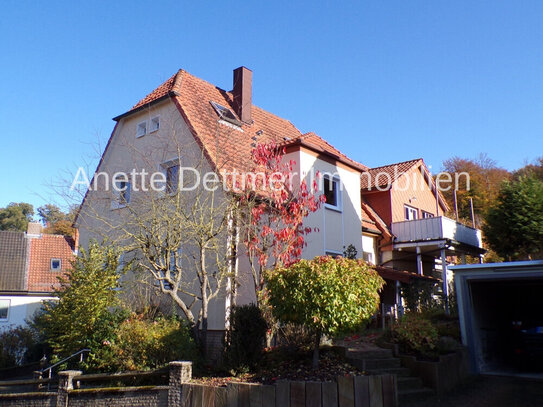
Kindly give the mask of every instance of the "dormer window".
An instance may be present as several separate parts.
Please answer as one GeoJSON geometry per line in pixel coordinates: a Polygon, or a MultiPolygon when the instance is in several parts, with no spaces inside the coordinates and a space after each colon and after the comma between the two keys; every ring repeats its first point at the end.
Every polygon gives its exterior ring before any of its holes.
{"type": "Polygon", "coordinates": [[[52,258],[50,263],[51,267],[51,271],[60,271],[62,266],[62,264],[61,259],[56,258],[52,258]]]}
{"type": "Polygon", "coordinates": [[[160,126],[160,120],[158,116],[157,116],[155,117],[154,117],[150,120],[149,131],[151,133],[159,130],[160,126]]]}
{"type": "Polygon", "coordinates": [[[215,102],[211,101],[211,104],[221,119],[227,122],[235,125],[239,127],[241,127],[241,123],[236,117],[232,111],[232,110],[215,102]]]}
{"type": "Polygon", "coordinates": [[[137,126],[137,132],[136,137],[142,137],[146,135],[147,133],[147,121],[143,121],[145,122],[140,122],[137,126]]]}

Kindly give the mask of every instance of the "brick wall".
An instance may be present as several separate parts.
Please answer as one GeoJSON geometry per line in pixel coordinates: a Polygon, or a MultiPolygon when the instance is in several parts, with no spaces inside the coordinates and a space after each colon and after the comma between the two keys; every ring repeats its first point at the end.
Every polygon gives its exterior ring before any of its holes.
{"type": "Polygon", "coordinates": [[[0,407],[56,407],[57,393],[40,393],[36,392],[34,393],[6,394],[0,394],[0,407]]]}
{"type": "Polygon", "coordinates": [[[208,330],[207,335],[208,354],[208,358],[211,362],[218,363],[222,358],[224,347],[225,330],[208,330]]]}
{"type": "Polygon", "coordinates": [[[86,407],[90,406],[97,407],[168,407],[168,386],[158,386],[153,388],[126,388],[104,389],[93,389],[73,390],[69,392],[68,399],[68,407],[86,407]]]}

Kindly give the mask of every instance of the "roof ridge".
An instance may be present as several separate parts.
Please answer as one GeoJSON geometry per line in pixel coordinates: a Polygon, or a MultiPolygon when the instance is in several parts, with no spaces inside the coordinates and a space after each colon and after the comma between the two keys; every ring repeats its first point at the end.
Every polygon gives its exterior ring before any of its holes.
{"type": "Polygon", "coordinates": [[[179,69],[175,75],[175,76],[171,89],[171,91],[177,92],[179,93],[181,85],[183,74],[187,72],[182,69],[179,69]]]}
{"type": "Polygon", "coordinates": [[[374,167],[369,168],[369,170],[371,170],[383,168],[392,166],[397,165],[405,164],[411,162],[415,162],[423,160],[422,158],[416,158],[418,159],[413,159],[395,163],[374,167]]]}

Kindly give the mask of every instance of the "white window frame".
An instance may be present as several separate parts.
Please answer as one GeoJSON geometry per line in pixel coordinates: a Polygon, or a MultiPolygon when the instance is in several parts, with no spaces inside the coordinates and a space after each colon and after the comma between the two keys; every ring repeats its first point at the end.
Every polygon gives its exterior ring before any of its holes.
{"type": "Polygon", "coordinates": [[[433,213],[422,210],[422,219],[427,219],[435,217],[435,215],[433,213]]]}
{"type": "Polygon", "coordinates": [[[0,317],[0,322],[4,322],[9,321],[10,312],[11,304],[11,299],[7,299],[3,298],[5,299],[0,299],[0,302],[4,302],[7,303],[7,310],[6,317],[4,318],[0,317]]]}
{"type": "Polygon", "coordinates": [[[363,255],[362,256],[363,260],[371,264],[375,265],[374,253],[372,252],[363,251],[363,255]]]}
{"type": "Polygon", "coordinates": [[[325,203],[325,208],[333,210],[340,212],[342,212],[342,194],[341,181],[339,177],[335,175],[333,176],[328,175],[324,175],[323,184],[323,193],[327,191],[324,190],[326,189],[324,179],[329,179],[331,183],[336,183],[336,190],[335,188],[336,196],[336,202],[335,206],[334,204],[325,203]]]}
{"type": "Polygon", "coordinates": [[[408,221],[413,220],[417,220],[419,219],[418,214],[418,209],[414,207],[404,204],[404,212],[405,220],[408,221]],[[412,219],[408,214],[410,213],[415,215],[414,219],[413,217],[412,219]]]}
{"type": "Polygon", "coordinates": [[[62,259],[58,258],[51,258],[50,261],[50,270],[53,271],[61,271],[62,269],[62,259]],[[54,260],[59,262],[59,266],[58,268],[54,268],[53,265],[54,260]]]}
{"type": "Polygon", "coordinates": [[[159,171],[161,171],[164,175],[165,183],[163,192],[164,194],[175,195],[179,190],[179,183],[180,179],[179,177],[180,173],[178,173],[178,183],[177,187],[175,191],[168,191],[168,178],[167,180],[168,173],[168,169],[172,167],[177,166],[181,169],[181,160],[178,158],[175,158],[168,160],[160,164],[159,165],[159,171]]]}
{"type": "Polygon", "coordinates": [[[111,205],[111,209],[116,209],[125,208],[131,201],[131,194],[132,190],[131,188],[132,186],[130,181],[118,180],[115,182],[126,182],[127,188],[126,190],[122,191],[117,190],[117,188],[113,188],[113,197],[111,205]],[[125,202],[121,201],[121,199],[123,195],[128,189],[128,200],[124,201],[125,202]]]}
{"type": "Polygon", "coordinates": [[[136,138],[140,138],[145,136],[148,132],[148,123],[146,119],[145,121],[139,122],[136,127],[136,138]],[[140,130],[143,129],[143,131],[140,130]]]}
{"type": "Polygon", "coordinates": [[[153,117],[152,117],[149,122],[148,131],[149,134],[158,131],[160,128],[160,116],[158,115],[153,117]],[[152,125],[155,123],[157,124],[156,128],[152,125]]]}

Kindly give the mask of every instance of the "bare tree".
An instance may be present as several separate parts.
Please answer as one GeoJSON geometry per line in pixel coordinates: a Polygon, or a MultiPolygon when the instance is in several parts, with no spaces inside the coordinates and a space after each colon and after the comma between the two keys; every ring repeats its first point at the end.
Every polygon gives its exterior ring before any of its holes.
{"type": "MultiPolygon", "coordinates": [[[[107,237],[119,245],[142,273],[141,283],[151,280],[157,292],[173,301],[191,326],[194,334],[206,351],[209,308],[213,300],[227,295],[225,288],[234,276],[234,220],[239,198],[223,189],[218,179],[213,182],[207,181],[208,188],[203,188],[198,185],[206,173],[216,173],[229,166],[230,158],[218,153],[222,151],[218,145],[213,164],[209,159],[208,152],[201,148],[177,117],[169,121],[162,112],[161,119],[161,131],[154,134],[149,134],[145,143],[135,143],[129,138],[123,139],[121,132],[111,142],[113,151],[103,153],[116,155],[110,162],[103,161],[99,169],[107,174],[96,173],[82,205],[76,222],[87,236],[107,237]],[[115,173],[131,174],[129,179],[123,176],[114,177],[115,173]],[[161,175],[152,180],[152,174],[161,175]]],[[[137,278],[138,273],[134,273],[130,278],[137,278]]]]}

